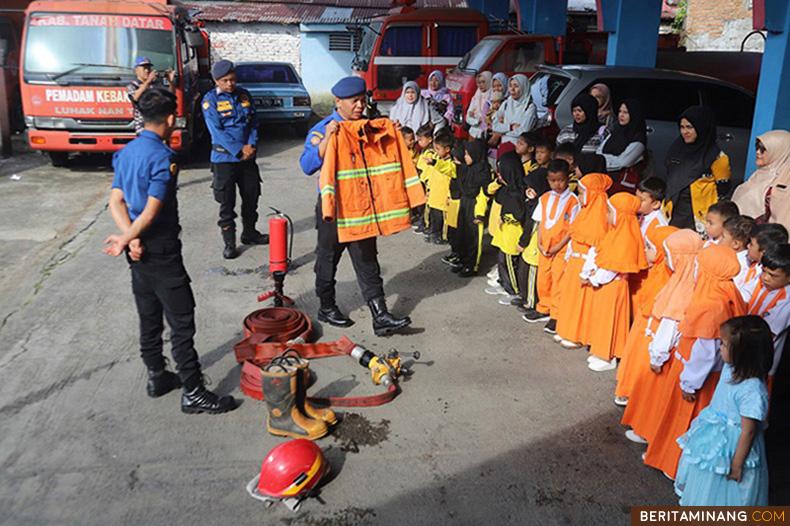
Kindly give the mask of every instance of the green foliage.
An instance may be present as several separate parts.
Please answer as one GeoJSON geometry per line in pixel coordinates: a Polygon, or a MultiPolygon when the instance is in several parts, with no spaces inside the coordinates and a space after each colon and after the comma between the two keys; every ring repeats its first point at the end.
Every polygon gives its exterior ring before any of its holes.
{"type": "Polygon", "coordinates": [[[675,16],[671,26],[673,33],[679,33],[683,30],[685,21],[687,17],[688,4],[688,0],[681,0],[678,4],[675,16]]]}

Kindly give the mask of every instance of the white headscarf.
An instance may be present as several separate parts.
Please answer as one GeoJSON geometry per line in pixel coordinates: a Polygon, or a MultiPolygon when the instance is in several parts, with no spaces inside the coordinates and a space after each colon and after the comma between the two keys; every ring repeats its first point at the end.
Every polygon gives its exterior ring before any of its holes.
{"type": "MultiPolygon", "coordinates": [[[[783,130],[773,130],[762,134],[758,138],[765,148],[764,156],[767,163],[764,167],[757,169],[749,179],[735,189],[732,199],[738,206],[741,213],[756,218],[765,214],[765,197],[769,189],[776,184],[790,185],[790,132],[783,130]]],[[[779,212],[772,199],[771,211],[773,217],[779,212]]]]}
{"type": "Polygon", "coordinates": [[[483,71],[477,76],[483,78],[485,82],[485,91],[481,91],[479,87],[477,89],[470,102],[469,108],[476,111],[477,118],[485,118],[485,104],[490,101],[492,80],[493,74],[489,71],[483,71]]]}
{"type": "Polygon", "coordinates": [[[519,122],[522,120],[531,101],[531,98],[529,82],[526,76],[522,74],[516,74],[510,78],[506,86],[508,89],[510,82],[515,81],[518,83],[521,89],[521,94],[518,99],[514,99],[511,95],[503,104],[505,119],[506,123],[519,122]]]}
{"type": "Polygon", "coordinates": [[[504,99],[508,99],[508,78],[506,74],[502,72],[496,72],[492,77],[492,81],[491,85],[493,91],[493,81],[498,80],[502,84],[504,89],[503,94],[504,99]]]}
{"type": "Polygon", "coordinates": [[[419,87],[417,83],[413,81],[408,81],[403,86],[401,95],[391,109],[389,113],[389,118],[393,121],[398,121],[403,126],[410,127],[415,132],[424,124],[428,122],[430,115],[427,101],[421,96],[419,87]],[[405,96],[408,88],[414,90],[417,99],[412,103],[408,103],[405,96]]]}

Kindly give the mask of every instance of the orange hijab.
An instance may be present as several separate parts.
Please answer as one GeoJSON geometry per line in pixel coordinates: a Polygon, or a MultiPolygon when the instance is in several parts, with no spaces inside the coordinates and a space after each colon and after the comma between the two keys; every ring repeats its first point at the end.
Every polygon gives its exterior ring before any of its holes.
{"type": "Polygon", "coordinates": [[[609,198],[609,205],[615,210],[615,225],[606,233],[598,248],[596,259],[596,265],[605,269],[622,273],[636,273],[648,267],[641,231],[637,216],[641,201],[638,197],[626,192],[620,192],[609,198]]]}
{"type": "Polygon", "coordinates": [[[607,197],[606,192],[612,184],[612,180],[608,175],[600,173],[590,173],[581,178],[577,184],[585,190],[584,205],[570,227],[571,240],[591,246],[599,244],[608,230],[607,207],[607,197]]]}
{"type": "Polygon", "coordinates": [[[697,279],[692,298],[683,320],[679,326],[680,333],[686,337],[714,339],[719,338],[720,326],[731,317],[740,316],[746,314],[746,306],[739,291],[732,280],[740,271],[740,265],[735,251],[729,247],[718,245],[710,245],[699,252],[697,259],[697,279]]]}
{"type": "Polygon", "coordinates": [[[671,226],[651,226],[646,233],[647,241],[656,248],[656,258],[653,264],[649,269],[645,278],[642,282],[636,295],[635,300],[636,304],[639,308],[641,313],[644,317],[648,317],[652,312],[656,297],[669,280],[672,274],[671,270],[667,264],[663,245],[665,240],[672,234],[678,231],[678,228],[671,226]]]}
{"type": "Polygon", "coordinates": [[[682,229],[668,236],[663,244],[663,249],[667,257],[665,262],[672,270],[672,274],[666,284],[656,296],[651,316],[656,319],[667,318],[678,321],[682,320],[688,305],[692,298],[690,291],[694,290],[695,278],[694,272],[696,256],[704,244],[701,238],[695,231],[688,229],[682,229]]]}

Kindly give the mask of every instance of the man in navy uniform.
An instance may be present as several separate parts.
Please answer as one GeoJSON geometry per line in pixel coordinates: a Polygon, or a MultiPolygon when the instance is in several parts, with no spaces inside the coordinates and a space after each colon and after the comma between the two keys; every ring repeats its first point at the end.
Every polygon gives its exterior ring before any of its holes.
{"type": "MultiPolygon", "coordinates": [[[[386,305],[380,268],[377,258],[376,237],[347,243],[339,243],[336,223],[323,221],[319,194],[316,211],[317,245],[314,271],[316,275],[316,293],[320,300],[318,320],[340,327],[348,327],[354,323],[337,306],[335,296],[336,275],[337,267],[344,250],[348,249],[361,291],[371,311],[375,335],[385,335],[411,325],[410,317],[396,318],[390,314],[386,305]]],[[[332,92],[335,97],[335,111],[312,128],[308,133],[300,160],[302,171],[308,176],[320,171],[329,140],[338,130],[340,121],[361,119],[366,105],[366,89],[364,79],[353,76],[343,78],[334,85],[332,92]]]]}
{"type": "Polygon", "coordinates": [[[205,388],[200,365],[194,346],[194,299],[181,254],[180,227],[176,194],[178,166],[172,161],[175,154],[165,143],[175,127],[176,96],[168,91],[153,87],[141,95],[138,105],[144,120],[144,130],[113,157],[114,176],[109,203],[110,212],[121,233],[108,236],[104,252],[115,257],[125,252],[131,269],[133,292],[140,321],[140,353],[148,371],[147,393],[152,397],[158,397],[182,386],[181,408],[184,413],[223,413],[236,408],[236,401],[230,396],[220,397],[205,388]],[[171,330],[172,352],[178,375],[167,370],[163,350],[163,314],[171,330]]]}
{"type": "Polygon", "coordinates": [[[268,236],[256,230],[258,200],[261,192],[259,171],[256,161],[256,150],[258,138],[258,122],[252,98],[248,91],[237,86],[234,64],[227,60],[220,60],[213,65],[212,74],[217,87],[203,96],[202,109],[212,142],[210,159],[213,176],[212,186],[215,199],[220,204],[218,225],[221,229],[224,245],[223,258],[232,259],[239,255],[236,247],[235,218],[236,186],[241,196],[241,213],[243,226],[241,244],[254,245],[268,243],[268,236]]]}

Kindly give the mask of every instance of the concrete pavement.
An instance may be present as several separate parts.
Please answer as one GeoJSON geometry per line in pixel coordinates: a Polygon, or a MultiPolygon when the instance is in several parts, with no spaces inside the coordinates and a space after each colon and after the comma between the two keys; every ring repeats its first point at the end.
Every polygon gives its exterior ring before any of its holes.
{"type": "MultiPolygon", "coordinates": [[[[390,309],[415,319],[412,334],[376,339],[346,255],[338,277],[338,301],[357,323],[347,331],[320,326],[324,340],[345,335],[377,352],[419,350],[423,355],[396,401],[382,407],[348,411],[333,435],[319,441],[333,467],[332,479],[321,492],[325,505],[311,499],[295,514],[280,506],[268,510],[245,494],[244,485],[255,475],[266,452],[280,441],[265,432],[263,405],[241,396],[232,346],[240,337],[242,317],[259,306],[255,296],[266,288],[267,248],[250,247],[235,261],[223,261],[208,168],[200,163],[181,170],[179,195],[185,258],[197,300],[197,348],[214,389],[244,399],[238,410],[222,416],[187,416],[180,413],[176,392],[155,401],[145,395],[145,372],[137,353],[137,322],[126,263],[101,254],[102,239],[114,229],[105,205],[112,173],[100,161],[81,161],[70,169],[53,169],[33,154],[0,164],[0,337],[0,524],[281,524],[285,525],[440,524],[629,524],[629,506],[676,503],[669,480],[640,464],[641,447],[627,441],[618,422],[621,411],[613,405],[614,372],[594,373],[587,369],[583,352],[560,349],[538,326],[524,323],[515,310],[482,293],[486,278],[459,279],[439,261],[447,249],[427,244],[408,231],[379,241],[380,257],[390,309]]],[[[295,267],[286,280],[286,291],[312,316],[318,306],[312,290],[314,181],[298,172],[301,140],[267,138],[261,145],[259,162],[264,180],[261,215],[272,205],[285,210],[296,222],[295,267]]],[[[310,393],[339,395],[375,393],[366,372],[350,359],[334,358],[312,362],[319,380],[310,393]]]]}

